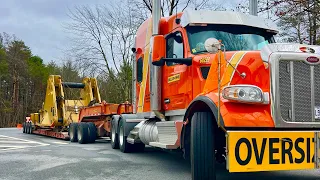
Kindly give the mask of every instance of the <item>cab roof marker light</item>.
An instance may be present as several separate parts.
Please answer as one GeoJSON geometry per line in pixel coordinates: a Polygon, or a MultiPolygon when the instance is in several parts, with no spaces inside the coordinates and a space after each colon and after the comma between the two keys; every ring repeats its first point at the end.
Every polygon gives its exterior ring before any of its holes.
{"type": "Polygon", "coordinates": [[[189,26],[207,26],[207,24],[203,23],[190,23],[189,26]]]}
{"type": "Polygon", "coordinates": [[[259,87],[251,85],[234,85],[230,86],[227,86],[223,88],[222,93],[223,98],[228,100],[242,103],[257,104],[269,104],[269,95],[267,92],[263,92],[259,87]]]}

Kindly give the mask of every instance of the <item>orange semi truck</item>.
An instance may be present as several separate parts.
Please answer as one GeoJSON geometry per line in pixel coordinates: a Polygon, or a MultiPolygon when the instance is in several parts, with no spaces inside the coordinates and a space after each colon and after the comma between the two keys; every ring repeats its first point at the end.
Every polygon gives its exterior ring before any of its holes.
{"type": "Polygon", "coordinates": [[[299,44],[277,44],[274,37],[279,32],[273,23],[259,17],[235,12],[208,11],[204,10],[194,11],[187,11],[167,17],[160,17],[160,1],[155,0],[153,4],[153,12],[152,17],[144,22],[138,29],[133,50],[133,114],[113,115],[111,122],[111,144],[114,149],[118,148],[125,153],[136,150],[142,150],[146,145],[163,149],[180,150],[184,153],[184,157],[191,160],[192,179],[215,179],[216,169],[216,163],[225,162],[228,172],[243,172],[309,169],[319,168],[320,118],[320,62],[319,47],[299,44]]]}

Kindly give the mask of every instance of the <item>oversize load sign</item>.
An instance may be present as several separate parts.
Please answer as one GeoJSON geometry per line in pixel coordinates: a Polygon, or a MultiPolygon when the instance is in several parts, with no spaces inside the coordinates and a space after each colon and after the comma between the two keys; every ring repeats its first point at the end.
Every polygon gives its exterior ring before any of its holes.
{"type": "Polygon", "coordinates": [[[255,132],[236,132],[228,132],[228,154],[229,172],[238,172],[261,171],[287,170],[304,169],[315,169],[314,158],[314,141],[315,133],[313,132],[272,132],[261,131],[255,132]]]}

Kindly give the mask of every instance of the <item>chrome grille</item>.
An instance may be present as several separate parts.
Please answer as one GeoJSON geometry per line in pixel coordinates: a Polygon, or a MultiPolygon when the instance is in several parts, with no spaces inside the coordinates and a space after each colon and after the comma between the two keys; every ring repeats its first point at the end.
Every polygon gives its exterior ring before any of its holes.
{"type": "Polygon", "coordinates": [[[279,79],[280,101],[280,107],[282,119],[288,122],[311,122],[315,121],[314,114],[314,108],[315,104],[320,103],[320,85],[311,81],[320,82],[320,66],[311,66],[303,62],[299,61],[293,61],[281,60],[279,63],[279,79]],[[315,96],[317,99],[313,100],[315,96]]]}
{"type": "Polygon", "coordinates": [[[279,84],[282,85],[278,88],[280,88],[280,99],[281,105],[280,103],[281,110],[281,114],[282,118],[286,121],[290,121],[291,117],[290,119],[291,114],[290,113],[292,108],[291,103],[291,88],[290,73],[289,68],[290,70],[290,65],[289,61],[280,61],[279,64],[279,84]]]}
{"type": "Polygon", "coordinates": [[[315,66],[314,69],[314,76],[315,86],[314,84],[315,90],[315,104],[316,106],[320,106],[320,66],[315,66]]]}

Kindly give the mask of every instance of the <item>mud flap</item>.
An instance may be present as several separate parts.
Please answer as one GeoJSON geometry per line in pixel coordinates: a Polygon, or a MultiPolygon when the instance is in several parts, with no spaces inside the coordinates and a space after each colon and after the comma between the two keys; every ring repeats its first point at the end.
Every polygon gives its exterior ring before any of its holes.
{"type": "Polygon", "coordinates": [[[226,168],[231,172],[243,172],[266,171],[289,170],[296,170],[320,168],[320,132],[306,131],[227,131],[226,139],[227,143],[227,159],[226,168]]]}

